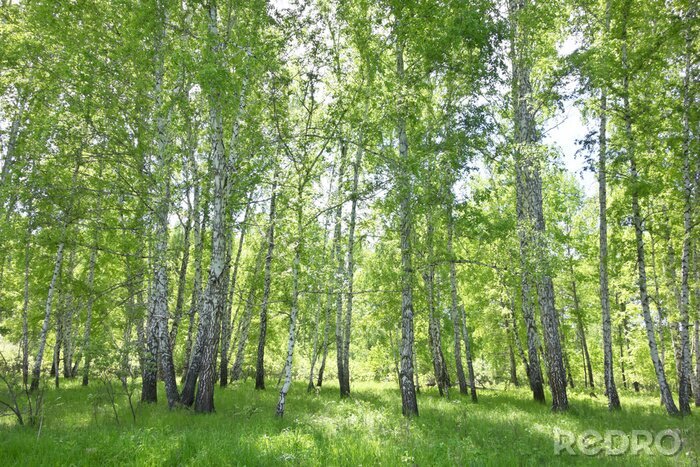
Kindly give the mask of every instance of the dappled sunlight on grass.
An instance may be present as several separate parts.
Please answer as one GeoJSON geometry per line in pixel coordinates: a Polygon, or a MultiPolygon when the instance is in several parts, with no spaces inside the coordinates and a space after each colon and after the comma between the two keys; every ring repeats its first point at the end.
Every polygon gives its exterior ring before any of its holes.
{"type": "Polygon", "coordinates": [[[693,417],[678,420],[665,416],[655,396],[623,394],[623,412],[608,413],[604,400],[592,398],[586,394],[572,393],[572,410],[565,414],[551,413],[548,406],[534,403],[526,390],[501,391],[495,390],[481,391],[479,404],[474,404],[453,389],[449,399],[441,398],[431,389],[419,395],[420,417],[408,421],[401,416],[400,395],[394,384],[354,383],[352,397],[340,401],[337,386],[329,385],[318,393],[308,393],[303,383],[295,384],[289,394],[287,413],[282,420],[274,416],[277,390],[253,391],[251,382],[239,382],[224,390],[217,389],[215,415],[198,415],[187,409],[168,410],[163,401],[156,405],[138,405],[134,424],[124,395],[118,399],[119,425],[109,403],[100,392],[100,386],[85,388],[72,381],[60,390],[47,390],[45,422],[38,442],[35,429],[12,426],[8,419],[3,420],[0,454],[4,464],[156,465],[244,464],[249,465],[388,465],[415,464],[419,465],[590,464],[667,465],[694,464],[700,444],[693,417]],[[649,456],[597,457],[554,455],[552,431],[556,428],[579,434],[588,429],[632,431],[638,429],[658,431],[668,428],[681,428],[685,445],[678,457],[649,456]]]}

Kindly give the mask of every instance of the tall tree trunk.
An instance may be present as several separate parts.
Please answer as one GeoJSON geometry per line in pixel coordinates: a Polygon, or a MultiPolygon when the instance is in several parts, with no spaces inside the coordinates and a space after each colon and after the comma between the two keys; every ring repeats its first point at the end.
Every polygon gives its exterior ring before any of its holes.
{"type": "Polygon", "coordinates": [[[75,260],[75,251],[73,248],[69,256],[67,271],[67,285],[62,294],[62,314],[63,346],[64,350],[63,357],[63,366],[64,378],[68,379],[72,378],[73,339],[74,335],[73,323],[73,319],[75,312],[74,293],[73,295],[72,284],[74,280],[75,260]]]}
{"type": "Polygon", "coordinates": [[[275,242],[275,227],[276,203],[278,176],[278,168],[275,166],[275,170],[271,192],[268,223],[266,236],[267,248],[264,271],[263,294],[261,303],[260,320],[260,328],[258,342],[256,366],[256,380],[255,389],[260,390],[265,390],[265,379],[264,358],[267,328],[267,314],[271,283],[271,271],[275,242]]]}
{"type": "Polygon", "coordinates": [[[283,372],[284,382],[280,390],[278,402],[276,408],[276,416],[281,417],[284,415],[286,396],[291,386],[293,357],[296,338],[296,332],[298,308],[299,282],[300,265],[303,239],[303,184],[300,185],[297,195],[298,195],[296,211],[297,235],[296,243],[294,249],[294,258],[292,266],[292,286],[291,307],[287,353],[283,372]]]}
{"type": "Polygon", "coordinates": [[[453,245],[454,231],[454,219],[453,212],[454,196],[450,189],[446,206],[447,214],[447,252],[450,263],[449,265],[450,289],[450,314],[453,327],[453,335],[455,363],[458,382],[461,394],[467,394],[467,384],[462,363],[461,346],[461,320],[458,305],[457,286],[455,257],[453,245]]]}
{"type": "Polygon", "coordinates": [[[627,62],[627,19],[631,1],[627,0],[623,7],[622,38],[623,96],[623,109],[625,125],[625,133],[627,141],[627,155],[630,165],[630,176],[633,189],[631,190],[633,223],[635,228],[635,232],[640,294],[641,303],[651,358],[655,371],[663,404],[670,415],[679,414],[676,406],[666,379],[664,368],[659,358],[653,322],[651,317],[648,296],[642,219],[637,186],[639,179],[636,164],[634,149],[634,141],[632,131],[632,119],[629,100],[629,66],[627,62]]]}
{"type": "Polygon", "coordinates": [[[86,309],[86,318],[84,335],[83,350],[85,361],[83,372],[82,385],[87,386],[89,382],[90,365],[91,363],[92,353],[90,345],[93,309],[95,296],[94,285],[95,270],[97,251],[97,238],[94,239],[95,243],[91,249],[88,274],[88,299],[86,309]]]}
{"type": "Polygon", "coordinates": [[[344,362],[343,367],[344,375],[342,379],[341,396],[346,397],[350,395],[350,376],[349,369],[350,351],[353,305],[353,291],[355,260],[354,252],[355,244],[355,234],[357,211],[357,206],[359,194],[358,189],[360,168],[363,155],[363,135],[362,130],[360,132],[358,145],[353,166],[353,177],[351,191],[351,206],[348,230],[347,264],[346,271],[346,309],[343,347],[342,353],[344,362]]]}
{"type": "Polygon", "coordinates": [[[254,268],[250,276],[250,286],[249,293],[246,300],[244,312],[241,318],[240,335],[237,341],[237,348],[236,357],[231,372],[231,380],[236,381],[240,379],[245,355],[245,348],[247,343],[252,314],[255,304],[255,294],[258,286],[257,279],[261,269],[265,251],[267,249],[265,243],[263,242],[256,257],[254,268]]]}
{"type": "Polygon", "coordinates": [[[426,296],[429,315],[429,331],[428,336],[429,344],[433,366],[434,375],[438,388],[440,396],[448,396],[449,386],[445,362],[442,351],[440,321],[436,314],[436,304],[434,283],[435,269],[435,263],[433,243],[434,239],[434,226],[431,212],[429,210],[426,219],[427,230],[426,234],[427,264],[423,277],[426,288],[427,296],[426,296]]]}
{"type": "MultiPolygon", "coordinates": [[[[522,50],[527,36],[526,25],[519,21],[518,16],[526,5],[526,1],[517,3],[511,0],[509,4],[513,30],[512,53],[512,71],[514,114],[514,138],[516,145],[516,197],[519,198],[518,216],[521,256],[523,260],[523,287],[525,291],[523,304],[528,302],[533,306],[532,287],[534,283],[538,300],[545,344],[545,358],[548,381],[552,395],[552,411],[564,411],[568,409],[568,399],[566,389],[566,377],[564,368],[552,278],[548,269],[547,248],[544,244],[545,226],[543,211],[542,186],[538,156],[533,154],[533,150],[539,139],[532,102],[531,92],[529,58],[522,50]]],[[[544,395],[540,388],[540,379],[536,373],[539,366],[533,359],[534,353],[530,354],[530,368],[534,370],[533,381],[536,390],[533,394],[536,400],[544,400],[544,395]]],[[[529,332],[535,338],[534,318],[530,315],[529,332]]],[[[534,310],[530,309],[527,314],[532,315],[534,310]]]]}
{"type": "Polygon", "coordinates": [[[39,340],[39,346],[33,368],[30,389],[33,391],[39,388],[41,369],[50,322],[54,296],[62,266],[64,253],[65,242],[69,219],[72,210],[75,192],[74,191],[77,185],[79,172],[81,163],[80,157],[77,157],[75,166],[72,177],[71,186],[71,192],[68,206],[63,215],[63,224],[61,228],[60,239],[57,249],[52,276],[49,286],[45,307],[44,319],[39,340]]]}
{"type": "MultiPolygon", "coordinates": [[[[203,242],[208,220],[209,206],[209,202],[204,202],[203,211],[204,211],[200,221],[199,212],[199,208],[202,201],[201,190],[197,182],[194,191],[194,197],[193,201],[195,214],[194,225],[194,259],[193,264],[194,268],[193,281],[193,286],[189,311],[188,312],[188,331],[186,340],[183,373],[183,396],[185,392],[186,381],[193,355],[192,350],[196,330],[196,315],[201,306],[202,292],[202,270],[203,242]]],[[[196,380],[191,381],[191,394],[194,395],[194,387],[196,380]]]]}
{"type": "MultiPolygon", "coordinates": [[[[402,412],[404,416],[410,417],[418,415],[418,407],[416,395],[416,388],[413,380],[414,374],[414,322],[414,316],[412,290],[413,276],[411,239],[412,231],[410,177],[405,167],[408,163],[408,143],[403,96],[399,95],[398,110],[399,114],[397,125],[399,148],[399,160],[403,162],[403,166],[398,169],[401,173],[398,179],[400,200],[399,209],[400,234],[402,306],[401,313],[400,382],[402,398],[402,412]]],[[[397,76],[402,85],[404,80],[404,62],[403,55],[404,41],[399,30],[397,40],[396,60],[397,66],[397,76]]],[[[397,29],[399,29],[400,20],[397,20],[397,29]]]]}
{"type": "MultiPolygon", "coordinates": [[[[344,382],[344,378],[346,374],[344,369],[345,359],[343,354],[344,344],[343,311],[343,291],[345,272],[345,265],[342,253],[341,240],[342,218],[342,213],[343,203],[339,200],[338,204],[335,211],[335,218],[333,244],[334,257],[337,262],[337,268],[334,286],[336,290],[336,322],[335,329],[336,351],[337,372],[340,394],[341,397],[345,397],[344,391],[347,386],[344,382]]],[[[341,137],[340,146],[340,161],[341,167],[339,173],[338,192],[339,198],[343,196],[343,189],[345,162],[347,155],[347,142],[341,137]]]]}
{"type": "Polygon", "coordinates": [[[227,387],[228,381],[229,348],[230,348],[233,321],[231,317],[231,311],[233,300],[237,285],[239,265],[242,254],[243,246],[251,209],[252,190],[247,201],[239,238],[236,255],[231,276],[229,288],[228,298],[226,306],[227,313],[222,321],[222,342],[220,354],[220,370],[219,381],[220,387],[227,387]]]}
{"type": "Polygon", "coordinates": [[[170,340],[168,321],[169,317],[168,306],[168,296],[169,292],[167,263],[168,233],[168,220],[170,209],[171,195],[170,172],[170,159],[168,145],[167,127],[168,123],[163,98],[164,93],[162,89],[164,76],[164,50],[167,31],[168,14],[166,6],[158,4],[158,13],[161,23],[155,46],[155,59],[156,65],[154,94],[155,98],[157,141],[157,185],[156,202],[154,215],[155,225],[155,242],[153,254],[153,282],[152,289],[150,333],[156,341],[158,363],[149,367],[149,374],[144,384],[149,383],[148,395],[153,396],[153,403],[157,398],[156,384],[158,367],[161,367],[169,407],[173,407],[179,399],[170,340]]]}
{"type": "Polygon", "coordinates": [[[473,366],[473,361],[471,349],[471,342],[467,324],[466,313],[463,305],[461,305],[460,310],[462,325],[462,335],[465,345],[465,354],[467,365],[470,390],[470,394],[472,402],[478,402],[476,389],[475,374],[473,366]]]}
{"type": "Polygon", "coordinates": [[[695,404],[696,407],[700,407],[700,268],[698,262],[700,258],[699,257],[696,243],[693,249],[693,264],[695,284],[694,291],[695,300],[694,341],[695,365],[695,388],[693,392],[695,404]]]}
{"type": "MultiPolygon", "coordinates": [[[[537,162],[523,157],[522,150],[516,153],[516,205],[520,251],[522,307],[527,334],[527,342],[530,373],[529,378],[534,400],[541,402],[545,401],[542,373],[538,355],[539,337],[535,321],[536,283],[533,268],[533,252],[535,240],[535,205],[537,195],[541,199],[539,172],[533,165],[537,162]]],[[[516,2],[512,0],[508,3],[512,21],[512,39],[511,52],[515,137],[516,144],[524,147],[535,142],[537,138],[534,119],[528,101],[530,96],[529,69],[524,65],[525,61],[520,50],[520,25],[514,18],[524,6],[524,2],[516,2]]],[[[543,315],[552,311],[547,307],[541,311],[543,315]]],[[[549,299],[542,303],[549,305],[549,299]]],[[[555,384],[559,379],[555,378],[555,384]]]]}
{"type": "MultiPolygon", "coordinates": [[[[175,347],[179,330],[180,323],[184,312],[185,292],[187,280],[187,272],[189,263],[190,247],[190,237],[192,228],[193,208],[189,207],[187,215],[187,219],[183,228],[183,238],[182,255],[178,275],[178,282],[176,296],[176,303],[171,325],[169,337],[171,348],[175,347]]],[[[189,186],[184,195],[189,203],[190,189],[189,186]]]]}
{"type": "Polygon", "coordinates": [[[32,203],[30,199],[27,210],[27,229],[25,239],[24,266],[23,298],[22,317],[22,340],[21,344],[22,354],[22,379],[25,386],[29,383],[29,345],[28,322],[29,297],[30,275],[31,245],[33,226],[33,214],[32,203]]]}
{"type": "Polygon", "coordinates": [[[587,381],[587,385],[594,389],[594,381],[591,361],[586,338],[586,333],[579,301],[576,280],[575,271],[573,265],[572,253],[569,247],[567,245],[569,260],[570,272],[572,279],[571,285],[572,289],[572,296],[574,304],[574,311],[577,331],[581,344],[585,367],[585,372],[588,379],[587,381]]]}
{"type": "MultiPolygon", "coordinates": [[[[614,378],[614,367],[612,347],[612,339],[611,318],[609,296],[607,224],[607,88],[605,84],[601,87],[600,104],[599,147],[598,174],[599,194],[599,280],[602,322],[604,365],[604,380],[609,410],[616,410],[621,408],[620,402],[614,378]]],[[[607,0],[605,10],[605,16],[604,39],[607,39],[610,27],[611,3],[607,0]]],[[[590,366],[590,356],[587,362],[590,366]]]]}
{"type": "Polygon", "coordinates": [[[686,51],[685,56],[685,71],[683,85],[683,173],[684,195],[684,229],[683,248],[681,262],[681,285],[680,318],[679,324],[681,364],[680,369],[679,392],[679,407],[682,415],[690,414],[690,393],[692,376],[691,363],[691,349],[688,330],[689,324],[689,315],[688,311],[690,294],[689,286],[691,246],[693,230],[693,221],[692,216],[693,206],[694,176],[691,172],[690,134],[689,115],[691,106],[690,83],[692,72],[691,66],[692,46],[692,37],[688,26],[685,32],[686,51]]]}

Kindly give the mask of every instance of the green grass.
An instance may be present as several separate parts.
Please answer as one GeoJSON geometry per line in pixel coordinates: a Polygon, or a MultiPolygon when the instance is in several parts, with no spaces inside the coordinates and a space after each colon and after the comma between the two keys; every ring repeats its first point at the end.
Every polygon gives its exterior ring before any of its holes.
{"type": "Polygon", "coordinates": [[[330,384],[318,394],[306,392],[305,383],[296,383],[288,395],[286,416],[282,419],[274,417],[277,390],[254,391],[250,380],[216,392],[216,414],[200,415],[184,409],[168,411],[161,388],[158,405],[138,405],[136,424],[131,418],[125,396],[118,399],[119,425],[99,381],[84,389],[76,380],[57,390],[47,390],[44,423],[38,440],[36,428],[20,427],[9,417],[0,418],[0,465],[281,465],[452,465],[547,465],[558,464],[697,465],[699,445],[697,415],[683,419],[665,417],[656,397],[623,394],[624,411],[610,414],[601,395],[596,400],[585,394],[571,394],[572,409],[567,414],[552,414],[547,407],[532,402],[527,391],[482,391],[478,405],[454,392],[450,400],[440,399],[434,390],[424,391],[419,397],[420,417],[409,422],[401,416],[399,394],[395,384],[354,383],[352,398],[339,401],[337,387],[330,384]],[[588,456],[554,455],[553,432],[555,427],[577,433],[590,429],[601,431],[614,429],[622,431],[680,429],[684,440],[681,452],[672,458],[660,455],[588,456]]]}

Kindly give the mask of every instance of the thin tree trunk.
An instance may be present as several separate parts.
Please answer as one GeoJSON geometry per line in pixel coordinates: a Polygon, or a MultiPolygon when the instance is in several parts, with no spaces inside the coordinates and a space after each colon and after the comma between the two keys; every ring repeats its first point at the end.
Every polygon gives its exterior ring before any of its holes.
{"type": "MultiPolygon", "coordinates": [[[[192,228],[192,220],[194,213],[192,207],[189,207],[187,215],[188,216],[183,229],[183,239],[182,254],[178,276],[178,283],[176,295],[176,303],[169,335],[171,348],[174,349],[177,339],[180,324],[184,310],[185,294],[188,265],[189,265],[190,245],[190,236],[192,228]]],[[[187,188],[185,196],[189,203],[190,187],[187,188]]]]}
{"type": "MultiPolygon", "coordinates": [[[[337,270],[335,278],[336,298],[336,321],[335,330],[336,350],[337,372],[340,394],[340,398],[345,397],[344,391],[347,386],[344,382],[344,378],[346,374],[344,367],[345,359],[343,353],[344,348],[343,307],[343,290],[345,273],[344,260],[341,251],[341,240],[342,212],[343,204],[339,201],[335,211],[335,217],[333,246],[334,256],[337,263],[337,270]]],[[[344,171],[344,167],[347,151],[347,144],[345,140],[341,138],[340,145],[340,160],[341,168],[339,173],[338,194],[342,197],[344,171]]]]}
{"type": "Polygon", "coordinates": [[[29,384],[29,345],[28,322],[29,296],[30,277],[31,245],[33,225],[33,214],[32,203],[30,199],[27,211],[27,228],[25,240],[24,265],[23,299],[22,318],[22,370],[23,386],[29,384]]]}
{"type": "Polygon", "coordinates": [[[97,251],[97,238],[95,238],[95,243],[91,249],[88,274],[88,299],[86,309],[86,318],[84,335],[83,350],[85,361],[83,372],[82,385],[87,386],[89,382],[89,376],[92,353],[90,345],[93,309],[95,296],[94,285],[95,270],[97,251]]]}
{"type": "MultiPolygon", "coordinates": [[[[399,179],[400,201],[399,210],[401,263],[402,271],[401,276],[402,298],[401,318],[400,375],[400,382],[402,397],[402,412],[404,416],[410,417],[418,415],[418,407],[416,395],[417,390],[413,380],[414,366],[414,325],[413,320],[414,316],[412,290],[413,276],[411,238],[412,233],[410,180],[405,168],[398,168],[401,172],[399,179]]],[[[399,95],[398,109],[399,113],[397,127],[399,146],[399,158],[404,164],[408,164],[408,141],[406,130],[405,112],[403,98],[399,95]]],[[[397,36],[397,45],[396,58],[398,80],[403,83],[404,79],[403,38],[397,36]]],[[[397,29],[401,21],[397,20],[397,29]]]]}
{"type": "Polygon", "coordinates": [[[428,335],[433,367],[434,375],[438,388],[440,396],[448,396],[449,386],[444,358],[441,345],[440,321],[436,314],[436,306],[434,282],[435,270],[435,263],[433,247],[434,235],[434,226],[431,212],[429,211],[426,218],[427,231],[426,236],[427,259],[428,263],[424,272],[423,277],[426,288],[427,296],[426,296],[429,315],[429,331],[428,335]]]}
{"type": "MultiPolygon", "coordinates": [[[[616,410],[621,408],[620,402],[614,379],[614,366],[612,346],[612,335],[609,296],[608,263],[607,218],[607,88],[604,84],[601,89],[600,104],[599,145],[598,177],[599,189],[599,280],[602,322],[604,365],[604,379],[609,410],[616,410]]],[[[604,37],[606,40],[610,27],[611,2],[606,0],[604,37]]],[[[590,356],[588,360],[590,366],[590,356]]]]}
{"type": "Polygon", "coordinates": [[[267,252],[265,260],[263,290],[260,315],[260,328],[258,342],[256,366],[256,380],[255,389],[260,390],[265,390],[265,379],[264,358],[268,318],[267,314],[271,283],[271,269],[274,251],[275,241],[275,227],[276,203],[278,176],[278,170],[276,166],[275,169],[271,192],[268,223],[266,236],[267,246],[267,252]]]}
{"type": "Polygon", "coordinates": [[[454,197],[450,190],[448,202],[447,203],[447,252],[450,263],[449,268],[451,300],[450,305],[450,314],[453,327],[453,338],[455,363],[458,382],[461,394],[467,394],[467,382],[465,376],[462,362],[461,347],[461,320],[458,305],[457,287],[455,257],[453,246],[454,230],[454,222],[453,211],[454,197]]]}
{"type": "Polygon", "coordinates": [[[627,19],[631,1],[627,0],[623,6],[622,45],[623,89],[623,107],[628,156],[630,167],[630,176],[633,187],[631,192],[632,200],[632,213],[635,232],[640,294],[642,309],[650,352],[651,359],[654,366],[663,404],[670,415],[676,415],[678,411],[669,388],[663,366],[659,358],[653,322],[651,317],[648,296],[642,218],[640,211],[638,189],[636,188],[639,178],[636,165],[629,99],[629,67],[627,61],[627,19]]]}
{"type": "Polygon", "coordinates": [[[303,237],[303,220],[302,215],[303,203],[303,183],[299,188],[296,212],[297,232],[297,237],[294,252],[294,258],[292,266],[292,286],[291,307],[287,353],[283,372],[284,378],[284,382],[280,390],[278,402],[276,408],[276,416],[281,417],[284,415],[286,396],[291,386],[293,357],[296,338],[296,332],[298,308],[299,280],[300,265],[303,237]]]}
{"type": "Polygon", "coordinates": [[[222,323],[222,343],[220,355],[220,372],[219,381],[220,387],[226,387],[228,383],[228,376],[229,350],[231,342],[232,327],[233,321],[230,313],[237,284],[239,266],[241,257],[251,209],[252,190],[247,201],[239,238],[236,255],[231,276],[227,304],[226,306],[227,312],[222,323]]]}
{"type": "Polygon", "coordinates": [[[690,294],[689,286],[691,246],[693,230],[693,222],[692,218],[694,182],[691,172],[690,134],[689,117],[691,103],[690,86],[690,81],[692,73],[691,66],[691,58],[692,38],[689,28],[686,28],[685,35],[686,46],[685,61],[685,74],[683,84],[683,174],[684,194],[684,229],[683,248],[681,262],[681,291],[679,328],[680,340],[680,355],[681,359],[679,389],[679,409],[683,415],[690,414],[690,394],[692,376],[691,363],[691,349],[688,330],[689,324],[689,315],[688,311],[690,294]]]}
{"type": "Polygon", "coordinates": [[[469,382],[470,390],[470,394],[472,402],[477,402],[477,396],[475,378],[471,348],[470,337],[468,330],[465,310],[463,306],[460,306],[460,310],[462,325],[462,335],[465,345],[465,353],[467,365],[469,382]]]}
{"type": "Polygon", "coordinates": [[[239,380],[241,376],[243,363],[245,355],[245,348],[247,343],[252,314],[255,303],[255,294],[258,285],[257,280],[262,264],[264,255],[263,254],[266,250],[266,246],[263,242],[256,257],[254,269],[250,277],[250,286],[249,293],[247,297],[244,312],[241,319],[240,336],[237,341],[237,348],[236,357],[231,372],[231,380],[235,381],[239,380]]]}
{"type": "Polygon", "coordinates": [[[363,154],[363,134],[360,130],[359,140],[353,165],[353,178],[351,190],[351,208],[348,229],[347,265],[346,270],[346,310],[343,349],[343,366],[344,376],[342,380],[341,395],[345,397],[350,396],[350,375],[349,371],[350,347],[352,322],[353,306],[353,290],[355,263],[354,249],[355,247],[355,234],[357,211],[359,175],[363,154]]]}

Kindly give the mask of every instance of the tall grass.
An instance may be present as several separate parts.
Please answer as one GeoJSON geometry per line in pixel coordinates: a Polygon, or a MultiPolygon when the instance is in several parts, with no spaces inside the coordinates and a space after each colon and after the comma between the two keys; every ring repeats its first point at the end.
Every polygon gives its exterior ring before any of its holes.
{"type": "Polygon", "coordinates": [[[103,386],[97,381],[85,389],[76,380],[59,389],[47,389],[44,425],[38,440],[36,429],[15,426],[9,417],[0,418],[0,465],[279,465],[283,464],[302,465],[567,465],[571,464],[636,465],[697,465],[700,443],[695,416],[681,419],[667,417],[655,396],[622,394],[623,411],[609,414],[602,397],[595,399],[586,394],[571,394],[572,408],[568,414],[552,414],[547,407],[533,402],[527,391],[483,390],[477,405],[453,391],[449,400],[440,398],[430,389],[419,396],[420,417],[409,421],[400,416],[400,396],[394,383],[355,383],[351,399],[339,400],[337,386],[329,385],[317,394],[306,392],[305,383],[295,383],[289,395],[285,418],[274,418],[277,390],[255,391],[251,380],[216,392],[216,414],[199,415],[185,409],[168,410],[163,392],[158,405],[137,405],[135,424],[125,396],[117,396],[118,423],[103,386]],[[684,442],[679,455],[667,457],[657,453],[615,456],[554,455],[553,432],[555,428],[579,434],[589,429],[622,431],[680,429],[684,442]]]}

